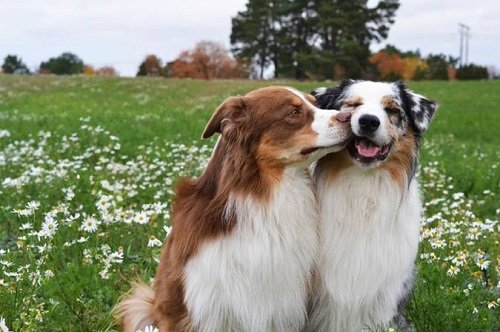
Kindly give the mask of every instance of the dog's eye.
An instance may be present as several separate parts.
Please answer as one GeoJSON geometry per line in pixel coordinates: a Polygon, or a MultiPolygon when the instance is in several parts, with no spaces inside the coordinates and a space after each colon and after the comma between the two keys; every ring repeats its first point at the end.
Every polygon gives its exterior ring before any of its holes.
{"type": "Polygon", "coordinates": [[[387,113],[392,115],[396,115],[400,114],[400,112],[398,108],[390,107],[385,107],[384,109],[387,113]]]}
{"type": "Polygon", "coordinates": [[[362,105],[362,103],[358,102],[346,102],[345,105],[347,107],[357,108],[358,107],[362,105]]]}
{"type": "Polygon", "coordinates": [[[288,117],[295,117],[301,114],[301,112],[300,108],[294,108],[288,115],[288,117]]]}

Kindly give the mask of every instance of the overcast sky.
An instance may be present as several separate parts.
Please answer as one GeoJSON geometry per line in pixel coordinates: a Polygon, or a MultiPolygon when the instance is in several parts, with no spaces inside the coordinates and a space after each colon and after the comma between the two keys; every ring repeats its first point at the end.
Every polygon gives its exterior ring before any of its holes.
{"type": "MultiPolygon", "coordinates": [[[[74,52],[87,63],[95,66],[112,65],[124,76],[135,75],[138,65],[146,54],[155,54],[167,61],[174,59],[182,50],[191,48],[198,40],[212,40],[221,42],[228,47],[231,27],[231,17],[244,8],[247,0],[38,0],[0,0],[0,59],[9,54],[20,55],[27,65],[34,70],[41,62],[66,51],[74,52]]],[[[458,56],[459,48],[458,22],[466,23],[471,29],[469,60],[475,63],[500,67],[500,0],[402,0],[395,22],[390,31],[389,38],[381,45],[371,45],[374,51],[388,42],[404,50],[414,50],[419,48],[423,55],[430,53],[443,53],[458,56]]]]}

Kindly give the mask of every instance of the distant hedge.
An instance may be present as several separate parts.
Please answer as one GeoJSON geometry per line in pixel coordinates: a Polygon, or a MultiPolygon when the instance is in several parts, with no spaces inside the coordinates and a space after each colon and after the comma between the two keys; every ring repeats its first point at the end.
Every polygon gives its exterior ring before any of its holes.
{"type": "Polygon", "coordinates": [[[485,67],[472,64],[468,64],[470,65],[465,65],[458,68],[456,72],[456,78],[460,80],[469,80],[488,79],[488,69],[485,67]]]}

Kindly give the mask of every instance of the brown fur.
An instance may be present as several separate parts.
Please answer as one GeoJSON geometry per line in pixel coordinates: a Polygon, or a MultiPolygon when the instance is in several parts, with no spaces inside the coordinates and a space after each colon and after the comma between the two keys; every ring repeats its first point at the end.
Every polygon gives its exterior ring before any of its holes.
{"type": "Polygon", "coordinates": [[[408,184],[408,175],[414,166],[414,159],[416,158],[417,148],[415,136],[412,130],[408,127],[406,135],[399,137],[393,144],[389,157],[380,167],[388,171],[395,182],[397,182],[401,189],[404,189],[408,184]]]}
{"type": "MultiPolygon", "coordinates": [[[[173,230],[162,252],[154,286],[154,298],[151,308],[151,314],[160,331],[192,331],[188,312],[184,300],[184,268],[190,258],[194,256],[203,244],[231,232],[237,222],[236,217],[225,213],[225,206],[231,193],[251,195],[265,204],[269,197],[273,186],[280,180],[284,168],[289,160],[282,159],[281,154],[288,149],[300,147],[309,148],[316,135],[311,129],[313,118],[312,110],[299,98],[289,91],[281,87],[271,87],[253,91],[243,97],[233,97],[228,99],[217,109],[207,125],[203,134],[204,139],[219,131],[222,135],[204,173],[197,179],[182,179],[177,186],[173,212],[173,230]]],[[[126,312],[122,314],[127,332],[132,330],[127,320],[130,312],[126,312]]],[[[124,303],[133,301],[130,297],[124,303]]],[[[125,305],[120,305],[124,308],[130,308],[125,305]]]]}

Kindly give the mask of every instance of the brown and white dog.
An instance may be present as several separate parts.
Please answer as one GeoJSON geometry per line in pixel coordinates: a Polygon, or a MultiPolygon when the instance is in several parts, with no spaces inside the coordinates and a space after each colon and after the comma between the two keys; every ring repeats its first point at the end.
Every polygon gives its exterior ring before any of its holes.
{"type": "Polygon", "coordinates": [[[418,248],[421,213],[421,203],[418,186],[418,179],[414,177],[421,136],[426,130],[436,110],[436,104],[424,97],[410,91],[401,83],[387,83],[349,80],[336,87],[316,89],[313,93],[320,108],[337,109],[353,113],[350,121],[354,137],[344,150],[329,155],[319,160],[315,169],[315,179],[318,189],[318,201],[320,208],[320,252],[317,289],[307,331],[330,331],[343,332],[374,331],[394,323],[402,330],[408,330],[412,328],[401,314],[411,290],[414,273],[414,262],[418,248]]]}
{"type": "Polygon", "coordinates": [[[120,303],[118,309],[126,332],[138,330],[152,323],[162,331],[301,331],[305,325],[311,275],[318,253],[318,212],[313,183],[307,169],[312,163],[328,153],[342,149],[350,137],[349,112],[343,113],[331,110],[321,110],[314,106],[314,98],[287,87],[270,87],[253,91],[242,97],[230,97],[215,112],[205,129],[202,138],[208,138],[218,131],[221,135],[206,169],[198,179],[183,179],[178,186],[174,207],[173,230],[162,253],[153,288],[143,285],[137,286],[130,296],[120,303]]]}

